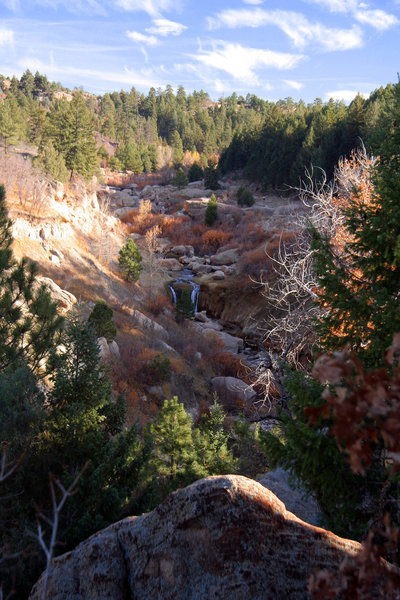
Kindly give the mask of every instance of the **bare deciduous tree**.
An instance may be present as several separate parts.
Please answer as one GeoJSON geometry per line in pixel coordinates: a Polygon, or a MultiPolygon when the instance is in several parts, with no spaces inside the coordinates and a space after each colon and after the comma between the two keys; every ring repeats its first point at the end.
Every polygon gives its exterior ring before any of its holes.
{"type": "Polygon", "coordinates": [[[296,191],[300,199],[308,210],[308,214],[301,216],[297,219],[297,226],[290,241],[283,241],[281,236],[277,251],[273,254],[266,252],[273,267],[274,276],[262,281],[269,313],[264,335],[264,343],[269,351],[268,367],[260,367],[257,382],[263,385],[265,390],[265,398],[269,398],[273,389],[274,393],[281,383],[277,374],[281,372],[280,366],[283,356],[288,364],[296,368],[308,368],[311,358],[311,349],[315,341],[314,322],[322,315],[323,307],[315,302],[318,296],[318,284],[314,271],[310,229],[314,228],[331,242],[336,259],[342,266],[346,267],[346,250],[344,224],[346,218],[344,210],[353,193],[364,181],[376,159],[369,158],[363,146],[348,159],[340,159],[333,180],[329,182],[323,170],[317,181],[314,171],[306,171],[305,178],[302,184],[296,191]]]}
{"type": "Polygon", "coordinates": [[[46,561],[46,567],[44,573],[44,579],[42,589],[42,599],[46,600],[47,594],[48,580],[51,562],[53,558],[57,541],[57,537],[60,514],[64,505],[68,498],[74,494],[79,481],[90,462],[86,462],[84,466],[76,476],[68,488],[66,490],[61,482],[49,472],[49,482],[52,504],[52,515],[49,519],[42,511],[38,511],[37,524],[37,533],[32,535],[36,538],[45,555],[46,561]],[[42,525],[41,521],[49,526],[50,530],[48,541],[45,540],[46,534],[42,525]],[[57,500],[57,492],[61,492],[61,498],[57,500]]]}

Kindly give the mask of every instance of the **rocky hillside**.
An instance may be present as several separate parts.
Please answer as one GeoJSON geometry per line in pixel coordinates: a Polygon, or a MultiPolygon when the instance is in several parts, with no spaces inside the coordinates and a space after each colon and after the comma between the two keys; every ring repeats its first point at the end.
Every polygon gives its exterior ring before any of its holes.
{"type": "Polygon", "coordinates": [[[217,391],[227,410],[252,412],[256,395],[248,386],[252,379],[246,343],[258,336],[266,315],[262,287],[256,282],[265,263],[265,247],[268,240],[274,240],[283,223],[287,226],[298,210],[300,204],[275,197],[265,197],[254,187],[255,205],[249,208],[238,208],[235,195],[241,181],[221,181],[221,189],[215,192],[218,203],[217,221],[212,227],[205,225],[205,214],[212,191],[205,188],[201,180],[181,188],[162,184],[151,175],[121,180],[120,187],[92,182],[88,187],[78,179],[67,184],[34,181],[23,193],[12,173],[19,168],[28,182],[33,177],[18,154],[7,159],[10,163],[5,171],[9,209],[13,222],[14,248],[17,256],[27,256],[39,263],[40,273],[65,313],[75,304],[85,317],[97,300],[102,299],[113,309],[118,334],[113,352],[101,342],[102,354],[111,364],[116,392],[126,390],[129,420],[143,424],[156,413],[163,400],[176,394],[195,418],[208,406],[213,391],[217,391]],[[176,324],[170,284],[182,278],[191,280],[182,287],[195,285],[200,291],[194,321],[186,320],[182,325],[176,324]],[[130,284],[124,280],[118,266],[118,252],[129,236],[135,240],[143,254],[144,268],[138,284],[130,284]],[[152,381],[145,373],[154,358],[160,355],[167,357],[171,365],[171,374],[165,381],[152,381]],[[156,229],[156,234],[150,248],[148,234],[156,229]],[[40,182],[40,194],[33,193],[40,182]]]}

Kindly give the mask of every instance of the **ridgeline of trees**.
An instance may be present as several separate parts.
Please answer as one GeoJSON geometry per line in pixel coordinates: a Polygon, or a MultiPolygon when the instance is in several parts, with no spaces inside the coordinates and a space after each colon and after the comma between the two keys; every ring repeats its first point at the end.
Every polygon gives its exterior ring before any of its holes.
{"type": "Polygon", "coordinates": [[[65,178],[68,173],[77,172],[88,178],[97,172],[100,159],[112,168],[137,173],[155,171],[158,166],[159,147],[168,149],[170,162],[177,166],[182,164],[185,152],[191,152],[203,168],[215,164],[215,158],[220,155],[219,169],[223,173],[243,168],[246,177],[262,182],[264,186],[297,185],[306,168],[321,167],[330,177],[340,156],[347,155],[363,140],[371,150],[377,148],[388,126],[388,113],[392,104],[396,86],[390,84],[377,90],[366,100],[358,94],[350,105],[332,100],[324,104],[319,98],[307,106],[303,101],[295,102],[290,98],[276,102],[270,102],[249,94],[245,97],[234,94],[213,103],[204,91],[187,94],[181,85],[175,93],[169,84],[165,90],[151,88],[147,96],[134,89],[95,96],[76,90],[71,92],[37,72],[34,76],[28,69],[19,80],[15,77],[8,79],[0,74],[0,142],[6,153],[12,144],[22,140],[35,144],[40,149],[38,164],[55,177],[65,178]],[[111,144],[113,151],[102,146],[96,151],[94,133],[111,144]]]}

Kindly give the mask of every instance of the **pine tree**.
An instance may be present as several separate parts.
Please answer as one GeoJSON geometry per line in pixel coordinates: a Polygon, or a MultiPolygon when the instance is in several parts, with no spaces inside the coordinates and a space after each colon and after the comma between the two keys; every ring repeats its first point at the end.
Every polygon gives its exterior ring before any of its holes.
{"type": "Polygon", "coordinates": [[[175,396],[170,400],[165,401],[156,419],[149,429],[152,441],[151,465],[154,470],[154,475],[158,481],[159,492],[162,496],[179,486],[186,485],[199,477],[199,468],[196,462],[196,453],[193,445],[192,430],[192,417],[186,413],[183,404],[178,402],[178,398],[175,396]]]}
{"type": "Polygon", "coordinates": [[[177,171],[172,181],[173,185],[174,185],[179,188],[182,188],[186,186],[188,182],[188,180],[183,169],[180,166],[177,171]]]}
{"type": "Polygon", "coordinates": [[[199,164],[195,162],[196,163],[193,163],[189,169],[188,174],[188,181],[191,182],[201,180],[203,177],[203,170],[199,164]]]}
{"type": "Polygon", "coordinates": [[[14,98],[12,99],[7,98],[1,106],[0,104],[0,140],[6,154],[8,153],[10,146],[16,143],[19,138],[20,130],[18,116],[19,111],[14,98]]]}
{"type": "Polygon", "coordinates": [[[129,170],[137,174],[143,173],[143,163],[138,149],[134,143],[129,139],[126,143],[121,145],[118,149],[115,155],[121,162],[125,170],[129,170]]]}
{"type": "Polygon", "coordinates": [[[55,149],[63,156],[66,166],[72,174],[76,172],[88,179],[97,173],[98,169],[98,158],[96,144],[94,134],[94,124],[92,116],[81,94],[75,94],[73,100],[69,102],[65,100],[58,102],[55,108],[49,115],[48,122],[46,128],[46,138],[52,140],[55,149]]]}
{"type": "Polygon", "coordinates": [[[346,459],[346,455],[339,450],[336,440],[327,433],[332,425],[332,420],[320,418],[316,424],[311,424],[305,410],[306,408],[317,407],[323,404],[322,396],[323,388],[319,383],[301,373],[288,373],[284,379],[289,398],[290,415],[282,410],[279,414],[282,424],[277,428],[262,435],[261,439],[270,469],[280,466],[286,469],[300,481],[306,492],[312,493],[316,498],[322,510],[327,527],[337,534],[356,540],[365,530],[366,525],[371,516],[362,504],[364,499],[376,492],[376,482],[372,476],[368,482],[360,476],[353,474],[346,459]]]}
{"type": "Polygon", "coordinates": [[[203,415],[198,425],[193,432],[193,440],[197,456],[197,461],[204,472],[203,476],[233,473],[237,472],[237,462],[229,448],[229,444],[230,434],[224,426],[226,416],[222,406],[218,401],[218,397],[214,396],[214,402],[209,411],[209,415],[203,415]]]}
{"type": "Polygon", "coordinates": [[[368,182],[362,182],[359,189],[354,190],[345,209],[344,235],[346,239],[346,261],[339,260],[331,241],[314,232],[315,269],[318,275],[320,303],[326,308],[326,313],[317,326],[321,351],[333,351],[348,345],[368,367],[378,367],[383,363],[385,350],[390,345],[394,333],[400,330],[400,313],[398,309],[398,299],[400,291],[400,185],[399,181],[400,163],[400,85],[398,85],[392,125],[379,151],[379,158],[372,174],[373,187],[368,186],[368,182]]]}
{"type": "Polygon", "coordinates": [[[78,491],[68,506],[63,536],[71,544],[76,542],[119,517],[123,503],[137,482],[136,478],[140,449],[135,428],[121,432],[126,416],[124,397],[120,396],[114,401],[112,394],[112,384],[100,361],[100,351],[97,341],[97,335],[91,324],[82,322],[78,317],[72,316],[68,322],[63,337],[61,350],[53,355],[53,387],[48,401],[50,410],[49,415],[38,437],[35,452],[38,465],[30,479],[32,496],[38,500],[40,493],[46,494],[45,488],[35,491],[40,474],[44,483],[48,470],[68,484],[87,461],[91,461],[80,482],[78,491]]]}
{"type": "Polygon", "coordinates": [[[35,264],[24,259],[18,262],[14,259],[11,247],[12,241],[11,229],[12,223],[8,218],[5,203],[5,192],[4,187],[0,185],[0,370],[20,364],[25,363],[35,372],[45,369],[46,358],[53,346],[62,327],[63,319],[57,313],[56,303],[52,302],[50,295],[45,286],[41,286],[35,290],[37,268],[35,264]]]}
{"type": "Polygon", "coordinates": [[[181,165],[183,161],[184,152],[183,151],[183,146],[181,138],[178,131],[174,130],[171,137],[171,145],[173,149],[173,161],[175,166],[181,165]]]}
{"type": "Polygon", "coordinates": [[[35,160],[34,164],[37,166],[56,180],[62,182],[66,182],[68,178],[68,173],[63,156],[54,148],[53,144],[50,140],[43,148],[40,154],[35,160]]]}
{"type": "Polygon", "coordinates": [[[204,183],[205,187],[214,190],[218,190],[220,186],[219,185],[219,170],[217,166],[210,165],[204,169],[204,183]]]}
{"type": "Polygon", "coordinates": [[[98,300],[89,316],[88,321],[90,323],[94,326],[96,333],[98,337],[105,337],[109,343],[117,336],[117,330],[112,319],[113,315],[113,310],[102,300],[98,300]]]}
{"type": "Polygon", "coordinates": [[[132,239],[129,239],[119,252],[119,265],[127,280],[131,282],[137,281],[143,268],[142,261],[142,257],[138,247],[132,239]]]}
{"type": "Polygon", "coordinates": [[[218,216],[218,203],[215,194],[212,194],[208,202],[207,207],[205,214],[205,224],[208,226],[212,226],[216,220],[218,216]]]}

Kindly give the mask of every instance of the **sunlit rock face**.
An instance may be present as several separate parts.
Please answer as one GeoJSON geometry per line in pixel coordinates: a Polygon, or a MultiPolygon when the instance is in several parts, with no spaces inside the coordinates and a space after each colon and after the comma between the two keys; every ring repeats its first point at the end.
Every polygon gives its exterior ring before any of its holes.
{"type": "MultiPolygon", "coordinates": [[[[362,548],[357,542],[340,538],[330,532],[308,524],[286,510],[285,505],[271,492],[260,484],[244,477],[227,475],[204,479],[172,494],[152,512],[142,516],[127,518],[94,535],[72,551],[54,560],[49,577],[47,600],[124,600],[129,597],[138,600],[197,600],[201,598],[224,600],[262,599],[279,600],[286,598],[293,600],[309,599],[307,588],[310,575],[317,569],[336,571],[344,557],[356,555],[362,548]]],[[[43,575],[32,591],[30,600],[41,600],[43,596],[43,575]]]]}

